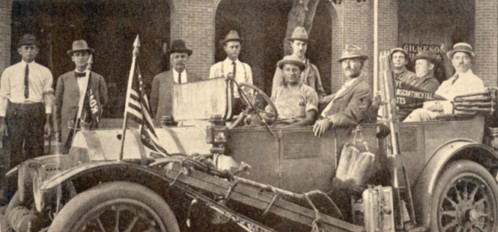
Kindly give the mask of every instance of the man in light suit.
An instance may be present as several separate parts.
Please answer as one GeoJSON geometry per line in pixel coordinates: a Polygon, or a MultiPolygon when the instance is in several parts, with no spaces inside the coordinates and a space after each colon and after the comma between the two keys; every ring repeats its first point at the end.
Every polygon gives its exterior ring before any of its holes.
{"type": "Polygon", "coordinates": [[[67,142],[70,132],[70,127],[74,127],[76,114],[78,113],[80,98],[85,98],[83,105],[83,111],[81,117],[82,123],[92,129],[98,127],[99,119],[103,111],[103,107],[107,104],[108,100],[107,90],[105,80],[103,76],[92,71],[87,78],[86,71],[89,61],[90,55],[94,54],[94,49],[90,48],[85,40],[77,40],[73,42],[72,49],[66,52],[71,58],[75,65],[75,70],[70,71],[60,76],[57,81],[55,96],[55,119],[54,128],[56,132],[56,139],[66,146],[63,146],[61,152],[66,154],[69,150],[71,141],[67,142]],[[84,87],[86,82],[88,83],[86,90],[84,87]]]}
{"type": "Polygon", "coordinates": [[[150,99],[150,103],[152,112],[152,115],[155,115],[155,119],[156,125],[160,125],[161,117],[166,116],[172,116],[173,92],[173,85],[191,82],[199,81],[202,79],[186,69],[192,50],[187,48],[185,42],[182,40],[173,40],[169,53],[171,65],[171,69],[167,71],[160,73],[154,77],[152,84],[150,99]]]}
{"type": "Polygon", "coordinates": [[[369,77],[362,74],[362,70],[365,61],[368,57],[362,53],[361,48],[354,45],[346,45],[346,47],[343,51],[341,58],[338,60],[341,64],[346,80],[341,89],[336,92],[332,100],[325,108],[322,112],[320,119],[316,122],[313,128],[315,136],[319,136],[325,132],[330,126],[346,126],[355,125],[369,118],[370,107],[372,102],[372,91],[367,78],[369,77]]]}

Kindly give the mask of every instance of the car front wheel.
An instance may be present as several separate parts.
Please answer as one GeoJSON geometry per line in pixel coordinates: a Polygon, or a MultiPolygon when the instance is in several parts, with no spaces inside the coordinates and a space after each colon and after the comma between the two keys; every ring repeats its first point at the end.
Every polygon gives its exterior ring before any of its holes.
{"type": "Polygon", "coordinates": [[[449,232],[450,231],[470,231],[493,232],[498,231],[498,187],[496,182],[490,173],[482,166],[474,162],[466,160],[452,162],[438,180],[435,190],[433,199],[431,219],[431,231],[449,232]]]}
{"type": "Polygon", "coordinates": [[[50,232],[71,231],[124,231],[131,232],[138,231],[157,232],[161,231],[174,232],[178,232],[179,228],[178,223],[173,212],[164,200],[157,194],[151,190],[141,185],[128,182],[110,182],[99,185],[79,194],[66,204],[64,208],[57,214],[48,231],[50,232]]]}

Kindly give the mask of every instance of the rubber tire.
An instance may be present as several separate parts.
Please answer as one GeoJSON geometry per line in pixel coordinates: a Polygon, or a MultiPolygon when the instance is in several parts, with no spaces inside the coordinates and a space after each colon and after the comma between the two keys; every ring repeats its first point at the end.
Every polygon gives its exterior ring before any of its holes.
{"type": "Polygon", "coordinates": [[[120,181],[110,182],[99,185],[92,188],[79,194],[68,202],[64,207],[57,215],[49,228],[48,232],[73,231],[78,219],[84,218],[85,214],[95,206],[111,200],[119,199],[126,199],[138,201],[144,204],[155,212],[161,219],[168,232],[179,232],[179,225],[173,212],[167,203],[157,194],[151,190],[141,185],[135,183],[120,181]]]}
{"type": "MultiPolygon", "coordinates": [[[[482,179],[492,192],[494,198],[494,202],[490,202],[495,205],[495,217],[498,216],[498,186],[496,181],[490,173],[481,165],[475,162],[467,160],[461,160],[450,164],[444,171],[444,172],[440,177],[437,182],[432,200],[431,213],[431,231],[439,231],[438,224],[438,210],[439,204],[438,199],[441,199],[441,196],[447,185],[453,183],[459,179],[464,174],[466,176],[473,175],[473,176],[477,175],[482,179]]],[[[494,220],[494,226],[496,232],[498,228],[498,221],[496,217],[494,220]]]]}

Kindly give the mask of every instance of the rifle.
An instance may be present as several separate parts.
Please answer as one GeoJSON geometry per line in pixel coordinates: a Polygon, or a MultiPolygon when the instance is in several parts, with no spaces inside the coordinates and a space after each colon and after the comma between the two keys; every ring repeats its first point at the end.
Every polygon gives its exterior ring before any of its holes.
{"type": "Polygon", "coordinates": [[[93,62],[93,54],[91,54],[88,60],[88,63],[85,71],[86,75],[86,80],[82,86],[85,91],[84,95],[80,97],[78,105],[78,110],[74,120],[71,121],[73,121],[72,126],[68,125],[70,129],[70,131],[67,139],[65,143],[65,147],[69,149],[71,146],[74,139],[74,135],[75,135],[77,131],[81,129],[81,119],[84,118],[83,115],[83,111],[85,99],[88,92],[87,87],[88,89],[88,83],[90,78],[91,70],[91,66],[93,62]]]}
{"type": "Polygon", "coordinates": [[[393,76],[392,75],[390,64],[390,54],[388,50],[380,53],[381,83],[384,85],[382,89],[386,104],[383,111],[386,115],[383,115],[385,122],[389,124],[390,134],[390,140],[386,141],[387,155],[390,161],[391,167],[391,177],[392,185],[395,195],[395,199],[398,205],[398,217],[396,221],[396,229],[401,230],[405,228],[405,217],[409,215],[409,219],[413,226],[417,224],[416,223],[412,194],[409,180],[404,163],[400,154],[399,143],[399,131],[397,114],[396,109],[396,101],[393,76]],[[404,201],[401,196],[400,177],[402,173],[405,184],[405,188],[406,194],[404,201]],[[408,205],[408,215],[404,212],[405,206],[405,201],[408,205]]]}

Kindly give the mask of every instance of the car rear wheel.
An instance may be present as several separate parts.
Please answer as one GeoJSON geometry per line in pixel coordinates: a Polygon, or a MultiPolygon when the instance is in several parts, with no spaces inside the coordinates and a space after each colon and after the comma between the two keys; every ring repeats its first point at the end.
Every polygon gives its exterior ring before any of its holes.
{"type": "Polygon", "coordinates": [[[493,232],[498,231],[498,222],[497,218],[498,214],[498,190],[497,183],[489,172],[482,166],[472,161],[465,160],[451,163],[439,179],[435,188],[432,207],[431,226],[431,231],[449,232],[450,231],[472,231],[493,232]]]}
{"type": "Polygon", "coordinates": [[[178,223],[173,212],[168,205],[159,195],[147,188],[138,184],[127,182],[110,182],[99,185],[79,194],[75,197],[58,213],[48,231],[50,232],[71,231],[125,231],[129,232],[136,231],[158,232],[160,231],[175,232],[179,231],[178,223]]]}

